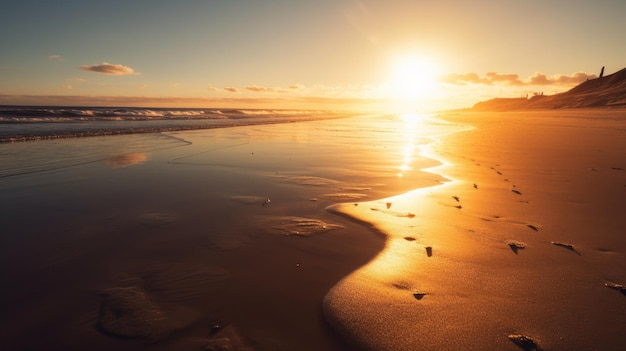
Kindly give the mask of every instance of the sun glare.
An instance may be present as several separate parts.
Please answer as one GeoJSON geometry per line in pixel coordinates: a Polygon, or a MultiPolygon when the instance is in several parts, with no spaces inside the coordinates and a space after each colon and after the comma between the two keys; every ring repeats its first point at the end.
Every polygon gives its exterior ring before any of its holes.
{"type": "Polygon", "coordinates": [[[402,101],[404,104],[409,103],[415,104],[422,103],[434,94],[437,84],[438,68],[433,62],[426,59],[411,57],[407,57],[398,60],[393,64],[388,85],[388,93],[391,99],[398,101],[402,101]]]}

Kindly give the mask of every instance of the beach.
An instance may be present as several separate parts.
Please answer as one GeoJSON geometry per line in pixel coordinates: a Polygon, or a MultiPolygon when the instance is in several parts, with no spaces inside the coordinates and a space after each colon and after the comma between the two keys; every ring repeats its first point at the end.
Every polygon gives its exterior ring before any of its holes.
{"type": "Polygon", "coordinates": [[[626,152],[624,110],[563,110],[499,113],[470,113],[440,116],[446,120],[471,124],[477,129],[444,137],[426,152],[447,162],[432,171],[446,176],[452,182],[357,206],[337,205],[332,210],[372,224],[387,235],[386,248],[374,260],[340,282],[325,298],[325,311],[332,324],[360,348],[371,350],[433,349],[498,350],[619,350],[626,347],[626,315],[624,289],[626,260],[622,201],[626,191],[626,152]]]}
{"type": "Polygon", "coordinates": [[[1,318],[2,342],[8,349],[177,350],[487,350],[620,350],[626,348],[626,297],[618,284],[626,284],[626,224],[621,203],[626,191],[626,123],[623,110],[594,109],[498,113],[442,113],[438,115],[372,115],[305,122],[43,141],[0,145],[3,167],[0,180],[2,224],[2,298],[6,305],[1,318]]]}

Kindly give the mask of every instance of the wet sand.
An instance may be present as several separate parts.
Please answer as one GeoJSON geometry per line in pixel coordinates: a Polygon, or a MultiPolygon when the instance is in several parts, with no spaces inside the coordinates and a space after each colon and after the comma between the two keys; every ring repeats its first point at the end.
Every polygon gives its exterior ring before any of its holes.
{"type": "Polygon", "coordinates": [[[357,348],[371,350],[488,350],[621,350],[626,348],[626,292],[622,287],[626,282],[626,243],[623,199],[626,194],[626,122],[624,110],[565,110],[506,113],[471,113],[441,116],[446,120],[472,124],[476,129],[444,137],[426,152],[446,163],[432,171],[446,176],[450,181],[444,185],[421,189],[378,201],[332,206],[330,210],[371,224],[386,235],[385,249],[376,259],[341,281],[325,298],[325,314],[336,329],[357,348]]]}
{"type": "Polygon", "coordinates": [[[384,237],[372,229],[326,210],[331,204],[376,199],[441,182],[445,178],[419,170],[439,163],[418,155],[420,147],[432,141],[434,136],[459,129],[446,123],[386,116],[372,116],[323,121],[163,134],[100,137],[2,145],[3,166],[0,180],[2,227],[0,250],[4,309],[0,321],[4,349],[124,350],[234,349],[239,350],[340,350],[348,348],[323,319],[322,302],[325,294],[343,277],[374,258],[384,247],[384,237]]]}
{"type": "Polygon", "coordinates": [[[591,110],[496,114],[473,113],[439,116],[448,122],[425,118],[382,116],[153,135],[94,138],[2,146],[4,155],[30,155],[19,167],[29,172],[4,169],[0,180],[2,224],[1,261],[4,309],[0,323],[2,345],[8,349],[182,350],[347,350],[467,349],[620,350],[626,348],[626,297],[618,284],[625,284],[626,248],[622,202],[626,189],[625,112],[591,110]]]}

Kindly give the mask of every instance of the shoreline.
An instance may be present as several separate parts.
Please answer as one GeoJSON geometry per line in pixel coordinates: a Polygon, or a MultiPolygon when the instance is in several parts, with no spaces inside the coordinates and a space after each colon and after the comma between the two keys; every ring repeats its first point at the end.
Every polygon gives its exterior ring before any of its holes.
{"type": "Polygon", "coordinates": [[[35,143],[11,144],[11,150],[34,155],[28,162],[35,164],[59,154],[58,150],[89,159],[78,164],[60,158],[60,165],[48,170],[36,167],[32,173],[0,178],[0,187],[6,200],[0,207],[6,218],[7,236],[2,237],[3,284],[12,287],[3,292],[4,300],[11,303],[1,323],[11,336],[4,344],[30,348],[53,345],[68,349],[175,350],[183,348],[224,347],[265,350],[281,349],[342,350],[346,347],[323,320],[321,302],[328,290],[351,271],[369,262],[383,247],[383,239],[366,227],[330,213],[324,209],[333,202],[372,199],[443,181],[438,175],[418,171],[437,163],[417,155],[418,147],[428,141],[434,130],[448,130],[451,126],[424,119],[423,131],[409,120],[391,116],[375,116],[173,133],[166,137],[145,135],[35,143]],[[111,319],[110,309],[118,303],[128,307],[122,319],[111,319]]]}
{"type": "Polygon", "coordinates": [[[626,243],[619,234],[625,223],[619,214],[619,200],[626,184],[623,161],[625,121],[619,111],[589,113],[585,110],[513,114],[481,113],[441,116],[456,122],[473,122],[477,129],[445,137],[429,151],[450,161],[438,171],[455,180],[442,186],[420,189],[382,200],[361,203],[357,206],[337,205],[330,209],[374,226],[387,235],[385,250],[375,259],[338,283],[325,297],[324,311],[332,326],[352,344],[363,350],[457,349],[459,344],[469,350],[493,349],[516,350],[521,346],[557,350],[580,349],[620,349],[626,346],[626,339],[619,334],[624,327],[624,313],[615,313],[614,306],[624,303],[623,296],[610,287],[626,281],[622,268],[626,263],[626,243]]]}

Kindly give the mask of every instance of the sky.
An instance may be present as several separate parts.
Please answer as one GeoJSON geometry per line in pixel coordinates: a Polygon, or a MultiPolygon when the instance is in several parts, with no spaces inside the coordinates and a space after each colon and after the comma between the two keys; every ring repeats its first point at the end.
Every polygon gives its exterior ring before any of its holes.
{"type": "Polygon", "coordinates": [[[98,0],[19,1],[0,0],[0,104],[108,106],[292,108],[319,109],[405,109],[435,110],[471,107],[476,102],[496,97],[519,97],[541,91],[548,95],[565,91],[585,80],[596,77],[603,65],[607,75],[626,67],[626,0],[440,0],[436,1],[404,0],[176,0],[98,0]]]}

